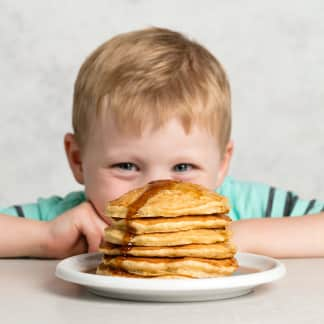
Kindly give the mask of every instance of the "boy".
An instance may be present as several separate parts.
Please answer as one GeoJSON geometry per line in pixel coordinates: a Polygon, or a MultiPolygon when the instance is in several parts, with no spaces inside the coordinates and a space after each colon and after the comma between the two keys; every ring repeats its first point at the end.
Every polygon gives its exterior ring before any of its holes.
{"type": "Polygon", "coordinates": [[[100,46],[82,65],[75,84],[73,111],[73,122],[74,134],[67,134],[64,139],[66,154],[75,179],[85,187],[85,192],[71,193],[64,198],[54,197],[47,199],[39,199],[37,204],[12,207],[0,210],[0,256],[27,256],[60,258],[88,251],[96,251],[100,243],[106,223],[103,213],[106,202],[132,189],[153,180],[172,178],[201,184],[228,197],[232,207],[231,215],[234,221],[232,225],[234,241],[240,250],[280,257],[324,256],[324,204],[314,201],[308,202],[300,200],[297,196],[265,185],[238,182],[226,176],[233,151],[233,143],[230,139],[231,125],[230,88],[222,66],[205,48],[180,34],[166,29],[150,28],[117,36],[100,46]],[[314,214],[306,217],[279,217],[303,215],[314,214]]]}

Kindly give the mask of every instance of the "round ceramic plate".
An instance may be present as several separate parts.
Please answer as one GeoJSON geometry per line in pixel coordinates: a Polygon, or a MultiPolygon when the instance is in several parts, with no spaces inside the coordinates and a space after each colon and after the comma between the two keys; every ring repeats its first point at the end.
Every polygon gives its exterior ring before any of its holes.
{"type": "Polygon", "coordinates": [[[237,253],[236,257],[239,263],[240,267],[233,275],[226,277],[199,279],[144,279],[97,275],[93,271],[100,262],[102,255],[101,253],[91,253],[70,257],[59,262],[56,268],[56,276],[64,280],[84,286],[91,292],[95,294],[107,297],[130,300],[151,301],[174,302],[212,300],[237,297],[248,293],[256,287],[262,284],[269,283],[282,277],[286,272],[285,266],[279,261],[269,257],[247,253],[237,253]]]}

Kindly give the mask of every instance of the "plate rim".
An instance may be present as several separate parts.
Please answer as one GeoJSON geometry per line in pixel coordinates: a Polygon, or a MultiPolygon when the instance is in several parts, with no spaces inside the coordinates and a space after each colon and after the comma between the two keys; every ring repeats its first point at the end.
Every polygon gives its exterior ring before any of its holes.
{"type": "Polygon", "coordinates": [[[196,280],[180,279],[153,279],[149,280],[144,278],[127,278],[99,275],[86,273],[71,267],[72,261],[81,261],[87,258],[99,258],[103,254],[99,252],[87,253],[69,257],[60,261],[56,266],[55,275],[62,280],[88,287],[105,290],[117,290],[136,293],[143,292],[154,292],[170,291],[170,293],[177,291],[185,292],[190,291],[225,290],[255,287],[262,284],[270,283],[283,277],[286,273],[286,267],[282,262],[274,258],[267,256],[244,252],[239,252],[235,255],[237,259],[248,258],[259,261],[268,262],[272,264],[270,268],[259,272],[222,277],[195,279],[196,280]]]}

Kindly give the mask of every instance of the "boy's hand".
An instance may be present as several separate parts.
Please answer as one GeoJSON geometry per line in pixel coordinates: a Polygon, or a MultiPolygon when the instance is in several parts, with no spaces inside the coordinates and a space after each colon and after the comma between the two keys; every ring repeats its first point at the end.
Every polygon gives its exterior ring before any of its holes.
{"type": "Polygon", "coordinates": [[[99,217],[89,202],[84,202],[78,206],[64,213],[52,221],[46,223],[47,235],[44,253],[46,257],[53,258],[64,258],[70,256],[87,252],[93,252],[97,251],[103,237],[104,230],[109,224],[99,217]]]}

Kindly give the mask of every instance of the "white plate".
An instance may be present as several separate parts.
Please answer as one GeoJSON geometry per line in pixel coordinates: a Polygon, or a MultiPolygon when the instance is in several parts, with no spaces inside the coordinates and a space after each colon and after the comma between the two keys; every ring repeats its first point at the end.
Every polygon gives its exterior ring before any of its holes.
{"type": "Polygon", "coordinates": [[[254,288],[262,284],[268,283],[278,279],[284,276],[286,272],[285,266],[279,261],[269,257],[247,253],[237,253],[236,256],[240,266],[238,270],[232,276],[215,278],[197,279],[149,279],[127,278],[111,276],[106,276],[87,273],[88,270],[93,269],[99,264],[102,256],[102,253],[92,253],[90,254],[83,254],[65,259],[58,263],[56,270],[56,276],[66,281],[72,282],[86,287],[91,292],[95,294],[107,297],[130,300],[174,302],[212,300],[228,298],[239,296],[249,293],[254,288]]]}

